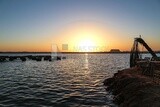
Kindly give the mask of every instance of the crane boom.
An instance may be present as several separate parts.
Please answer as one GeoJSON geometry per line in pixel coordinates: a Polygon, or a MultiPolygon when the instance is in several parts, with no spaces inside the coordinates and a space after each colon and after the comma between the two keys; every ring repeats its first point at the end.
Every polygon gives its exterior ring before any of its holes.
{"type": "Polygon", "coordinates": [[[153,50],[149,47],[145,41],[140,37],[141,38],[135,38],[134,42],[130,55],[130,67],[132,67],[136,65],[136,60],[139,59],[140,59],[140,53],[138,47],[138,43],[142,44],[148,51],[152,56],[153,58],[158,59],[157,55],[155,54],[153,50]]]}
{"type": "Polygon", "coordinates": [[[142,38],[135,38],[135,40],[144,46],[152,56],[152,57],[157,58],[157,56],[154,52],[147,44],[142,38]]]}

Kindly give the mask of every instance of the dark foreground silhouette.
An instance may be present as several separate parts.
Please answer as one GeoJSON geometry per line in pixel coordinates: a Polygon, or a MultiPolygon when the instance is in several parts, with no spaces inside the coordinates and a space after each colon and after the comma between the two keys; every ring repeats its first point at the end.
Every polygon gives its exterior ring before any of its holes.
{"type": "Polygon", "coordinates": [[[113,77],[113,78],[106,79],[104,82],[104,85],[107,86],[105,90],[110,91],[115,95],[114,100],[120,107],[160,107],[160,84],[159,79],[153,78],[148,77],[141,74],[141,70],[140,69],[135,67],[136,68],[131,68],[119,71],[113,77]]]}

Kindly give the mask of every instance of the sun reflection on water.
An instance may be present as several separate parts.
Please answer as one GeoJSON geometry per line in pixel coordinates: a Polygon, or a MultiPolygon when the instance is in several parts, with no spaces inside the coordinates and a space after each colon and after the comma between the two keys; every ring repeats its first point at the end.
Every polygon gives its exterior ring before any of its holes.
{"type": "Polygon", "coordinates": [[[87,71],[88,69],[88,54],[86,52],[85,57],[85,61],[84,66],[87,71]]]}

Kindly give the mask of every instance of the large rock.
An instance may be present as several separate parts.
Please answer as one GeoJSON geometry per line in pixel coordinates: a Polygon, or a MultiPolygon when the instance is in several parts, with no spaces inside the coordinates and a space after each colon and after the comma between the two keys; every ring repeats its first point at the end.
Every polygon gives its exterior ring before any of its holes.
{"type": "Polygon", "coordinates": [[[112,91],[115,97],[114,98],[115,103],[116,103],[121,107],[160,107],[160,85],[156,84],[153,80],[153,78],[147,77],[143,75],[141,75],[141,70],[138,68],[129,68],[131,69],[127,69],[119,71],[113,77],[113,78],[106,79],[103,84],[107,86],[106,90],[108,91],[112,91]]]}

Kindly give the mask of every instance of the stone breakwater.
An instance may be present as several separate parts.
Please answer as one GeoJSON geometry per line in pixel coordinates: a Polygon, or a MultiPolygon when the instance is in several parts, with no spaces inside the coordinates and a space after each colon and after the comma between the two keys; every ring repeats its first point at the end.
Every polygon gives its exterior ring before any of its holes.
{"type": "Polygon", "coordinates": [[[0,62],[13,61],[18,59],[19,60],[24,61],[29,60],[42,61],[48,61],[57,60],[66,59],[66,57],[65,56],[61,57],[63,56],[57,56],[53,57],[50,55],[28,55],[26,56],[0,56],[0,62]]]}
{"type": "Polygon", "coordinates": [[[130,69],[126,69],[119,71],[111,78],[107,79],[104,82],[105,87],[106,85],[106,90],[112,92],[114,96],[114,102],[118,104],[119,106],[120,107],[160,107],[160,84],[159,84],[154,81],[153,82],[153,78],[148,77],[141,74],[141,70],[138,68],[128,68],[130,69]]]}

